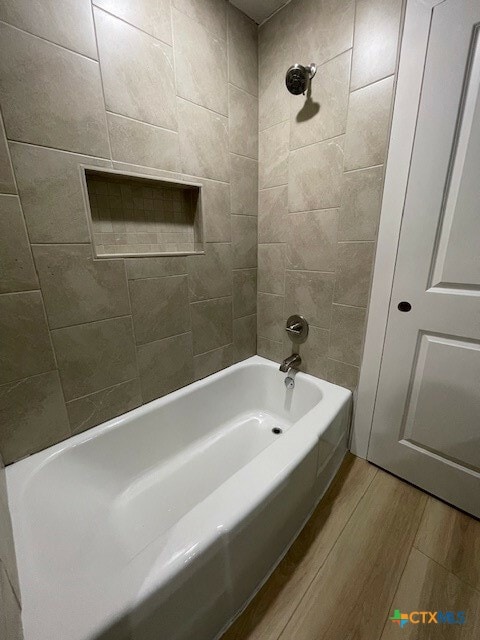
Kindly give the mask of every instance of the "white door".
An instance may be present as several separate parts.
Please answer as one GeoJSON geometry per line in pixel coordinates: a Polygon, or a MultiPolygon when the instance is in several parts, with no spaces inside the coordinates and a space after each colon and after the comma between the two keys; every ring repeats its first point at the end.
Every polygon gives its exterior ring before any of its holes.
{"type": "Polygon", "coordinates": [[[433,10],[420,103],[395,271],[388,322],[368,454],[371,461],[468,512],[480,517],[480,0],[446,0],[433,10]]]}

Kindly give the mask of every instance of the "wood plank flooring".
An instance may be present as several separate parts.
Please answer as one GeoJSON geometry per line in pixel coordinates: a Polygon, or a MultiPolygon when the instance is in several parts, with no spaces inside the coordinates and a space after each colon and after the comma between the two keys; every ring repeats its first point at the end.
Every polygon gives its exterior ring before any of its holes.
{"type": "Polygon", "coordinates": [[[427,640],[454,638],[465,640],[480,640],[480,522],[452,508],[366,462],[349,454],[326,495],[289,551],[271,577],[247,608],[224,635],[222,640],[427,640]],[[466,625],[407,623],[403,628],[389,621],[395,608],[404,611],[466,611],[466,625]]]}

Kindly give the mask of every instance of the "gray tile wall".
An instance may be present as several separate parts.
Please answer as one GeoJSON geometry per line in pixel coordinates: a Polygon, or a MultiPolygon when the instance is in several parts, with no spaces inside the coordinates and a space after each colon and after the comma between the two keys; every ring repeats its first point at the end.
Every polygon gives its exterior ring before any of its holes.
{"type": "Polygon", "coordinates": [[[359,375],[383,183],[383,165],[386,157],[403,0],[344,0],[332,3],[321,0],[293,0],[259,28],[259,199],[258,224],[258,353],[279,362],[293,349],[283,330],[290,313],[300,313],[310,321],[310,337],[300,348],[304,371],[354,389],[359,375]],[[284,73],[295,62],[319,65],[310,96],[291,96],[285,88],[284,73]]]}
{"type": "Polygon", "coordinates": [[[7,497],[5,471],[1,455],[0,458],[0,639],[5,640],[23,640],[21,617],[21,604],[12,528],[7,497]]]}
{"type": "Polygon", "coordinates": [[[251,355],[256,351],[256,279],[258,140],[257,26],[225,0],[139,0],[135,2],[50,0],[48,12],[26,0],[0,1],[0,343],[0,450],[6,465],[251,355]],[[202,183],[206,255],[94,260],[78,168],[80,163],[202,183]]]}

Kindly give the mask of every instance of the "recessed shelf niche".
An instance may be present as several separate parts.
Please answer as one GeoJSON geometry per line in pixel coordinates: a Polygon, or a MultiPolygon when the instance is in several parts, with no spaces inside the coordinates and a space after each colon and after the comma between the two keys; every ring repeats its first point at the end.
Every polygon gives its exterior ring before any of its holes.
{"type": "Polygon", "coordinates": [[[183,255],[204,252],[201,195],[201,184],[165,179],[110,170],[83,167],[91,235],[95,254],[97,258],[125,256],[183,255]]]}

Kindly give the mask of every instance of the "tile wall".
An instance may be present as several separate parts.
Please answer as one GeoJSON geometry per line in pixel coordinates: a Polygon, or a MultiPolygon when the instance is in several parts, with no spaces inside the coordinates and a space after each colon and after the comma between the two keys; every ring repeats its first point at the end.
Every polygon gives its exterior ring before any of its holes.
{"type": "Polygon", "coordinates": [[[258,353],[279,362],[293,350],[284,330],[287,317],[295,312],[304,315],[310,323],[310,337],[300,348],[304,371],[354,389],[359,373],[383,185],[384,165],[387,149],[403,0],[294,0],[259,28],[259,197],[258,232],[258,353]],[[285,89],[284,74],[292,63],[319,65],[309,96],[293,96],[285,89]]]}
{"type": "Polygon", "coordinates": [[[7,496],[5,472],[3,462],[0,455],[0,639],[5,640],[22,640],[23,636],[21,620],[21,604],[13,536],[7,496]]]}
{"type": "Polygon", "coordinates": [[[27,0],[0,1],[0,370],[0,450],[7,464],[256,353],[257,198],[257,25],[224,0],[168,0],[124,2],[109,0],[49,0],[47,11],[27,0]],[[79,163],[202,183],[206,255],[94,260],[79,176],[79,163]]]}

